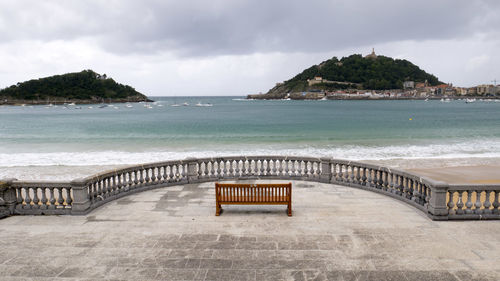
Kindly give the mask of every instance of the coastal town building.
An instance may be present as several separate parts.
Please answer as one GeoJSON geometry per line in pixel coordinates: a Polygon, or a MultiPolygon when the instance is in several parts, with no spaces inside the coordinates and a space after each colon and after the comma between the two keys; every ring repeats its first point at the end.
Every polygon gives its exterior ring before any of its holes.
{"type": "Polygon", "coordinates": [[[415,88],[415,82],[413,81],[404,81],[403,84],[403,88],[406,89],[411,89],[415,88]]]}
{"type": "Polygon", "coordinates": [[[456,94],[462,96],[464,96],[468,94],[468,88],[459,87],[455,87],[456,94]]]}
{"type": "MultiPolygon", "coordinates": [[[[404,89],[382,90],[361,90],[355,88],[351,88],[343,90],[323,91],[319,90],[302,93],[302,98],[311,99],[319,99],[323,98],[332,99],[414,99],[443,98],[480,96],[489,97],[496,97],[500,96],[500,86],[492,85],[480,85],[468,88],[466,87],[454,87],[451,83],[447,84],[440,84],[435,86],[431,86],[428,81],[416,83],[408,80],[403,83],[404,89]]],[[[332,82],[319,77],[315,77],[319,83],[332,82]]]]}
{"type": "Polygon", "coordinates": [[[479,95],[494,95],[499,93],[500,91],[499,87],[494,85],[488,84],[484,84],[482,85],[478,85],[476,88],[476,94],[479,95]]]}
{"type": "Polygon", "coordinates": [[[468,88],[467,91],[467,95],[473,95],[471,96],[477,95],[477,88],[475,87],[470,87],[472,88],[468,88]]]}

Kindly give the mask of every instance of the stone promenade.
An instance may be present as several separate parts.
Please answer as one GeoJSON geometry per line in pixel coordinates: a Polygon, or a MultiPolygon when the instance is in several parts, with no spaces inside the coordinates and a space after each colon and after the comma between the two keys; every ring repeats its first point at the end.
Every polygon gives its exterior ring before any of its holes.
{"type": "Polygon", "coordinates": [[[215,216],[214,183],[197,184],[162,188],[125,197],[107,204],[85,216],[15,216],[0,220],[0,280],[7,280],[417,280],[500,280],[500,221],[468,221],[440,222],[432,221],[416,209],[397,200],[378,194],[353,188],[297,181],[293,183],[293,217],[286,217],[286,206],[223,206],[224,211],[220,217],[215,216]]]}

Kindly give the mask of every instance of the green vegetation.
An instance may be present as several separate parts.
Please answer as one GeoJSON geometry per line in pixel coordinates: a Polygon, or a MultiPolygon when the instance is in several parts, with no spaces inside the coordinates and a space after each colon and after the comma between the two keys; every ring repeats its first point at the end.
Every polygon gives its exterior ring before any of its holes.
{"type": "Polygon", "coordinates": [[[436,76],[427,73],[407,60],[393,59],[389,57],[381,56],[374,58],[365,58],[357,54],[340,59],[334,58],[325,61],[318,65],[311,66],[299,74],[283,83],[276,86],[267,93],[268,98],[281,98],[284,94],[288,93],[319,90],[324,90],[328,91],[347,88],[356,89],[382,90],[391,89],[402,89],[404,81],[409,80],[417,82],[424,82],[426,79],[430,85],[437,85],[441,83],[436,76]],[[323,79],[335,82],[327,83],[321,83],[309,86],[307,80],[312,79],[317,76],[322,77],[323,79]],[[336,82],[345,82],[343,83],[334,83],[336,82]]]}
{"type": "Polygon", "coordinates": [[[130,86],[120,84],[105,75],[101,75],[91,70],[85,70],[81,72],[59,75],[18,83],[0,91],[0,99],[4,100],[33,101],[44,102],[48,100],[53,101],[92,101],[96,102],[107,101],[134,101],[147,100],[147,97],[140,93],[130,86]]]}

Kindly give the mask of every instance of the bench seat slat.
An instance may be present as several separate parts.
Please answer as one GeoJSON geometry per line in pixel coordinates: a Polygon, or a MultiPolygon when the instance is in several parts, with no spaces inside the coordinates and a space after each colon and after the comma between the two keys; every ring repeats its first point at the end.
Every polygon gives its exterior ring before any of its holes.
{"type": "MultiPolygon", "coordinates": [[[[255,203],[263,203],[261,204],[268,203],[276,202],[283,203],[287,203],[289,200],[287,196],[277,196],[273,197],[266,198],[263,200],[258,201],[255,203]]],[[[247,200],[248,198],[244,196],[234,196],[227,200],[221,200],[220,203],[229,204],[227,203],[236,202],[251,202],[247,200]]]]}

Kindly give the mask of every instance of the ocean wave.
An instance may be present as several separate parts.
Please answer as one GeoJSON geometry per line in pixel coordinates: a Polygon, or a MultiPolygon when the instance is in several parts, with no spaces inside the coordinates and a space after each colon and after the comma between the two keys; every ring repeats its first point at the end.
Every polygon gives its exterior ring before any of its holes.
{"type": "Polygon", "coordinates": [[[134,152],[124,151],[96,151],[62,152],[18,153],[0,153],[0,167],[33,166],[62,166],[109,165],[127,165],[188,158],[193,157],[197,158],[240,155],[276,155],[326,157],[354,160],[379,160],[402,159],[421,159],[484,158],[493,158],[500,157],[500,141],[471,141],[467,142],[419,145],[389,145],[385,146],[349,145],[319,147],[315,146],[286,147],[270,146],[266,148],[257,145],[242,147],[213,147],[209,149],[177,150],[170,151],[166,150],[159,150],[134,152]]]}

